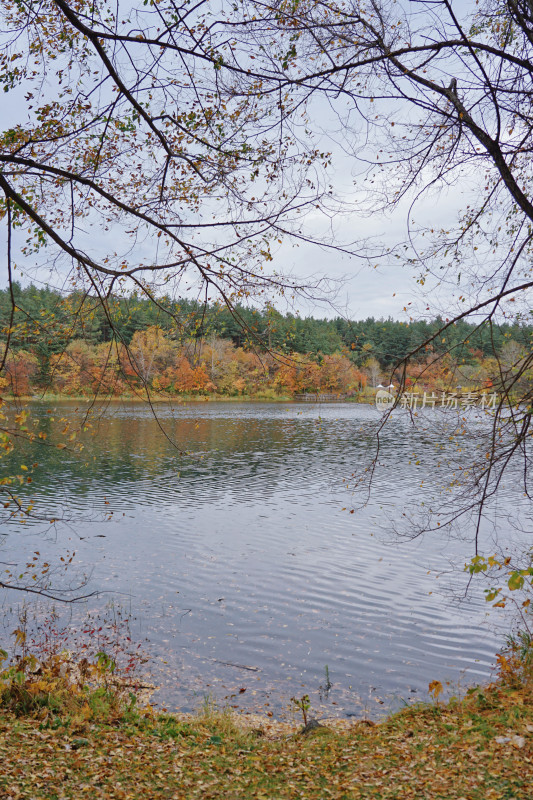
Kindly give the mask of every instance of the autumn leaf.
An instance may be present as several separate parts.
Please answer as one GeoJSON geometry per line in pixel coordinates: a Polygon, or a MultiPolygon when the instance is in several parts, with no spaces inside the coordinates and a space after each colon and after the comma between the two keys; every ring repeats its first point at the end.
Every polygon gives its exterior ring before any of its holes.
{"type": "Polygon", "coordinates": [[[437,680],[434,680],[429,683],[429,691],[432,695],[437,702],[439,697],[443,690],[443,686],[441,682],[437,680]]]}

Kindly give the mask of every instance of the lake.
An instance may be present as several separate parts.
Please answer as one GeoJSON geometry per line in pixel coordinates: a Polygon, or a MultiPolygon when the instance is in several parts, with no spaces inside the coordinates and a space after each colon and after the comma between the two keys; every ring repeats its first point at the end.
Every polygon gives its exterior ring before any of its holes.
{"type": "MultiPolygon", "coordinates": [[[[53,525],[10,523],[2,552],[2,560],[12,563],[36,550],[54,563],[67,551],[76,551],[69,571],[56,575],[57,586],[87,575],[87,589],[106,592],[80,606],[58,609],[74,630],[86,612],[101,614],[110,606],[131,620],[131,631],[150,655],[149,673],[160,688],[154,702],[169,709],[193,710],[206,695],[239,708],[284,714],[291,697],[309,693],[314,708],[325,714],[371,716],[427,696],[430,680],[450,681],[449,692],[489,678],[504,626],[496,610],[492,612],[477,584],[463,600],[467,580],[463,564],[472,557],[471,531],[463,528],[459,538],[440,530],[408,542],[394,531],[405,507],[413,507],[435,491],[442,413],[429,410],[423,425],[413,427],[400,411],[388,424],[382,435],[380,463],[369,502],[362,508],[345,481],[369,459],[378,412],[373,406],[354,404],[287,404],[206,402],[156,406],[157,416],[140,403],[113,403],[91,414],[94,435],[86,435],[82,454],[48,447],[26,455],[40,462],[30,490],[38,515],[59,518],[53,525]]],[[[32,404],[52,442],[66,423],[79,419],[86,406],[78,402],[32,404]]],[[[504,527],[523,501],[509,487],[491,521],[503,536],[515,534],[504,527]]],[[[5,637],[11,632],[13,605],[20,597],[3,595],[5,637]]]]}

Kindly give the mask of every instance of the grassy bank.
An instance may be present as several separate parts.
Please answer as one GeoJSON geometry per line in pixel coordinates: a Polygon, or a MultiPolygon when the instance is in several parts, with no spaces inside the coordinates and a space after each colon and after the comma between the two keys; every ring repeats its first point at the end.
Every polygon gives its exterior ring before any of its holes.
{"type": "MultiPolygon", "coordinates": [[[[252,394],[234,395],[212,394],[170,394],[150,392],[150,403],[166,403],[179,404],[191,402],[205,403],[210,402],[226,402],[230,403],[249,402],[263,402],[284,403],[291,402],[295,399],[289,394],[277,394],[266,392],[252,394]]],[[[96,403],[104,405],[126,403],[134,403],[146,405],[147,401],[146,396],[130,393],[124,393],[118,396],[109,396],[70,395],[48,392],[41,394],[16,397],[5,395],[5,399],[11,402],[25,403],[30,402],[39,402],[48,403],[68,401],[86,403],[92,405],[96,403]]]]}
{"type": "Polygon", "coordinates": [[[533,676],[506,660],[497,682],[471,690],[464,699],[407,708],[377,724],[363,721],[330,723],[306,734],[299,733],[299,727],[256,718],[205,711],[194,717],[170,716],[104,702],[101,693],[99,705],[90,700],[69,713],[53,711],[53,704],[43,704],[36,715],[0,709],[0,797],[31,800],[61,800],[65,798],[156,799],[226,798],[230,800],[300,798],[322,800],[326,798],[415,798],[422,800],[530,800],[533,791],[533,676]]]}
{"type": "MultiPolygon", "coordinates": [[[[156,405],[163,403],[178,405],[188,403],[229,403],[272,403],[276,404],[304,402],[289,394],[278,394],[267,392],[252,394],[233,395],[213,394],[208,395],[188,394],[171,395],[152,392],[150,396],[149,402],[156,405]]],[[[146,397],[129,393],[110,397],[104,396],[70,395],[47,392],[40,395],[32,395],[15,397],[7,395],[4,396],[5,401],[16,405],[37,402],[48,404],[52,404],[56,402],[73,402],[95,406],[118,405],[122,403],[146,405],[147,401],[146,397]]],[[[370,404],[375,404],[375,390],[370,389],[336,402],[370,404]]],[[[321,401],[305,401],[305,405],[325,405],[321,401]]]]}

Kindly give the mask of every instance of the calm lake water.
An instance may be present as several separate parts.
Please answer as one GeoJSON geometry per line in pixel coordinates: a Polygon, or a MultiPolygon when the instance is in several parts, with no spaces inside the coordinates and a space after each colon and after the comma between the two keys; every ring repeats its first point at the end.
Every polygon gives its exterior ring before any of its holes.
{"type": "MultiPolygon", "coordinates": [[[[160,688],[154,701],[172,710],[197,708],[205,694],[241,708],[271,710],[279,717],[293,695],[310,694],[313,706],[338,715],[369,715],[427,696],[428,683],[435,678],[464,686],[487,679],[501,641],[496,611],[491,619],[480,586],[461,602],[467,579],[462,567],[473,553],[468,528],[458,540],[440,531],[412,541],[400,540],[392,529],[406,507],[435,492],[440,431],[437,422],[413,428],[401,413],[388,424],[382,438],[381,465],[369,503],[362,509],[344,482],[368,457],[378,413],[374,407],[351,404],[318,405],[207,402],[174,406],[157,405],[157,416],[140,404],[114,404],[92,417],[95,435],[87,437],[81,455],[46,447],[33,457],[40,462],[31,489],[38,514],[66,518],[43,531],[43,524],[10,524],[1,554],[3,561],[17,561],[35,550],[52,560],[67,550],[76,551],[70,571],[56,581],[74,581],[77,574],[88,574],[88,588],[108,592],[80,607],[59,611],[75,630],[86,611],[102,613],[110,601],[132,620],[132,632],[151,654],[150,673],[160,688]]],[[[54,405],[35,404],[34,412],[42,417],[51,441],[67,420],[79,419],[83,406],[72,402],[54,405]]],[[[507,512],[518,513],[521,500],[511,489],[505,490],[495,523],[500,535],[509,536],[507,512]]],[[[11,632],[13,595],[3,598],[5,635],[11,632]]]]}

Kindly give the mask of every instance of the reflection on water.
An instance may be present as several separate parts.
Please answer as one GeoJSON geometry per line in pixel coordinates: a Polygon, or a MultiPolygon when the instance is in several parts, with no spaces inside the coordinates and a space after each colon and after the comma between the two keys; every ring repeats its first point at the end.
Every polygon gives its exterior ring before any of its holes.
{"type": "MultiPolygon", "coordinates": [[[[57,516],[62,507],[70,520],[56,524],[45,542],[37,527],[12,528],[4,549],[6,560],[38,548],[51,556],[60,547],[75,549],[78,568],[90,574],[90,587],[114,591],[114,602],[125,605],[138,620],[137,636],[148,637],[155,679],[162,686],[156,700],[170,708],[192,708],[205,691],[246,709],[264,705],[278,713],[292,695],[310,694],[315,705],[322,701],[335,714],[366,713],[424,696],[431,679],[475,682],[487,677],[499,642],[487,620],[487,607],[480,595],[460,604],[452,599],[465,587],[466,577],[460,569],[471,555],[470,544],[435,533],[412,542],[400,542],[388,528],[405,504],[435,490],[437,429],[413,431],[402,417],[390,423],[383,435],[376,491],[366,508],[357,508],[343,481],[367,458],[377,413],[373,407],[344,404],[326,406],[206,403],[158,408],[158,422],[144,406],[116,404],[94,422],[97,432],[78,456],[49,448],[39,454],[40,465],[32,490],[39,513],[57,516]]],[[[80,415],[74,403],[60,406],[61,417],[80,415]]],[[[53,441],[56,423],[47,417],[47,431],[53,441]]],[[[110,601],[105,594],[90,607],[110,601]]],[[[35,407],[45,419],[47,407],[35,407]]]]}

